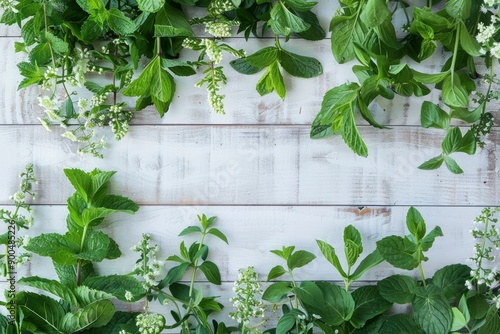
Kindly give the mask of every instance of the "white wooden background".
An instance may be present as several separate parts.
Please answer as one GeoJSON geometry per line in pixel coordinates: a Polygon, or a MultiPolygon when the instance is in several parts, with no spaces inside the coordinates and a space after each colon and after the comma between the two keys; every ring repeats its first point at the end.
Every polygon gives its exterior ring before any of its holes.
{"type": "MultiPolygon", "coordinates": [[[[91,171],[94,167],[118,172],[113,179],[113,190],[138,202],[142,207],[135,216],[119,215],[107,221],[105,228],[119,243],[124,254],[122,259],[101,263],[98,267],[103,274],[129,272],[136,256],[128,249],[139,241],[141,233],[149,233],[160,246],[164,257],[178,251],[178,233],[185,227],[196,223],[196,214],[218,215],[217,227],[228,235],[230,246],[216,240],[209,241],[213,259],[221,267],[223,286],[210,291],[226,300],[231,296],[231,285],[239,269],[253,264],[263,279],[271,267],[279,263],[279,259],[268,251],[288,244],[318,254],[318,260],[296,274],[299,279],[338,280],[339,276],[322,257],[315,245],[315,239],[323,239],[342,249],[342,231],[346,225],[353,224],[362,231],[366,253],[374,249],[376,240],[391,234],[402,234],[405,228],[404,219],[409,206],[414,205],[421,211],[429,227],[441,226],[445,236],[438,239],[425,267],[428,276],[443,265],[462,262],[471,255],[473,242],[468,233],[473,219],[483,207],[499,205],[500,199],[499,175],[500,133],[498,120],[484,150],[480,150],[475,157],[456,156],[466,174],[454,175],[443,168],[435,171],[420,171],[416,166],[440,153],[441,131],[422,129],[419,124],[420,98],[398,98],[393,101],[381,100],[374,106],[376,120],[391,126],[393,130],[379,130],[363,124],[360,131],[369,148],[369,158],[356,157],[345,145],[340,137],[317,141],[309,139],[310,125],[319,109],[323,95],[328,89],[354,78],[350,70],[351,64],[338,66],[331,55],[329,38],[318,42],[292,40],[284,46],[297,53],[317,57],[324,65],[324,75],[311,79],[296,79],[286,75],[287,96],[284,102],[274,94],[261,98],[254,90],[259,76],[242,76],[228,67],[229,55],[225,60],[228,79],[225,116],[217,115],[209,110],[204,89],[193,88],[199,77],[176,78],[178,84],[175,101],[163,119],[151,108],[137,114],[129,133],[121,142],[111,142],[103,160],[76,155],[76,147],[60,136],[64,129],[55,127],[52,132],[45,131],[36,119],[43,112],[37,101],[39,90],[32,88],[17,92],[16,87],[21,79],[14,64],[24,57],[14,53],[14,43],[20,39],[18,29],[1,27],[0,32],[0,183],[0,205],[9,206],[8,197],[17,190],[19,173],[27,163],[34,163],[40,181],[35,207],[36,225],[29,231],[30,235],[53,231],[64,232],[66,211],[65,200],[73,191],[63,173],[63,168],[76,167],[91,171]]],[[[35,258],[23,269],[25,274],[55,277],[48,259],[35,258]]],[[[227,43],[246,49],[249,54],[274,42],[270,39],[245,41],[240,38],[230,38],[227,43]]],[[[325,30],[337,6],[335,1],[321,1],[315,10],[325,30]]],[[[365,280],[376,280],[395,272],[387,265],[382,265],[366,274],[365,280]]],[[[447,58],[442,54],[421,65],[427,71],[437,71],[447,58]]],[[[166,313],[166,308],[157,306],[153,310],[166,313]]],[[[433,93],[432,98],[436,102],[440,95],[433,93]]]]}

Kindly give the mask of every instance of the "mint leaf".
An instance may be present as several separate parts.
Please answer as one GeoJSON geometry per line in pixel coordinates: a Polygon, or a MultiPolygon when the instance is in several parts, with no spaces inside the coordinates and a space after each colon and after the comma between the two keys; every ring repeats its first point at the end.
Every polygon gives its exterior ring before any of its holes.
{"type": "Polygon", "coordinates": [[[363,157],[368,157],[368,150],[364,142],[359,133],[355,123],[353,112],[354,112],[352,103],[350,106],[345,112],[343,119],[341,134],[345,142],[353,151],[355,153],[363,157]]]}
{"type": "Polygon", "coordinates": [[[284,99],[286,94],[286,90],[283,77],[279,69],[277,62],[276,61],[270,65],[264,74],[259,80],[256,87],[257,92],[262,96],[263,96],[272,92],[275,91],[280,98],[284,99]]]}
{"type": "Polygon", "coordinates": [[[384,298],[390,302],[401,304],[406,304],[412,302],[415,296],[415,290],[418,286],[417,282],[412,278],[408,276],[400,275],[392,275],[382,280],[377,283],[377,287],[380,293],[384,298]]]}
{"type": "Polygon", "coordinates": [[[386,261],[392,265],[398,268],[409,270],[411,270],[417,267],[419,263],[416,259],[417,247],[416,245],[406,238],[404,238],[397,236],[389,236],[377,241],[377,248],[386,261]]]}
{"type": "Polygon", "coordinates": [[[384,313],[391,309],[392,303],[383,298],[380,294],[376,286],[362,286],[353,291],[351,294],[355,303],[355,308],[350,321],[355,328],[360,328],[364,327],[367,321],[374,318],[379,315],[384,313]]]}
{"type": "Polygon", "coordinates": [[[64,332],[72,333],[91,328],[97,328],[106,325],[111,319],[115,311],[115,306],[109,301],[103,300],[88,305],[80,309],[75,313],[68,313],[62,318],[60,327],[64,332]]]}
{"type": "Polygon", "coordinates": [[[310,57],[303,56],[286,51],[282,49],[279,53],[279,61],[281,66],[290,74],[296,77],[307,78],[311,78],[319,75],[323,73],[323,68],[321,64],[317,59],[310,57]]]}
{"type": "Polygon", "coordinates": [[[415,290],[416,294],[415,298],[412,304],[415,319],[422,329],[428,334],[440,334],[449,332],[453,321],[451,307],[448,302],[443,296],[439,287],[433,285],[429,285],[426,287],[420,287],[415,290]]]}
{"type": "Polygon", "coordinates": [[[120,35],[126,35],[131,34],[135,31],[136,27],[133,21],[129,18],[120,10],[116,8],[112,8],[108,10],[108,16],[107,21],[109,28],[115,32],[120,35]]]}
{"type": "Polygon", "coordinates": [[[137,0],[137,4],[140,10],[142,11],[149,12],[153,13],[158,11],[164,6],[165,2],[165,0],[137,0]]]}
{"type": "Polygon", "coordinates": [[[310,24],[306,23],[303,19],[297,16],[292,13],[279,1],[271,10],[271,18],[269,23],[274,34],[278,35],[289,36],[291,32],[299,33],[305,31],[310,28],[310,24]]]}

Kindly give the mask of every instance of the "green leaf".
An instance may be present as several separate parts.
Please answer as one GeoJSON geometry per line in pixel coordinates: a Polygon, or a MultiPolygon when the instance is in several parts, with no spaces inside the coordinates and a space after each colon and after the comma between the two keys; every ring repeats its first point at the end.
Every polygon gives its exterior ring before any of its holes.
{"type": "Polygon", "coordinates": [[[200,227],[198,226],[189,226],[180,232],[178,236],[182,236],[194,233],[200,233],[202,232],[200,227]]]}
{"type": "Polygon", "coordinates": [[[417,246],[408,239],[397,236],[389,236],[377,241],[377,248],[386,261],[392,265],[398,268],[409,270],[411,270],[417,267],[419,263],[416,259],[415,255],[417,252],[417,246]]]}
{"type": "Polygon", "coordinates": [[[127,301],[125,295],[127,291],[131,292],[133,296],[142,296],[146,293],[144,289],[139,281],[133,277],[124,275],[111,275],[107,276],[99,276],[91,277],[85,280],[82,284],[90,288],[111,294],[117,298],[122,301],[127,301]]]}
{"type": "Polygon", "coordinates": [[[451,302],[458,301],[461,297],[467,290],[465,285],[465,281],[470,278],[470,274],[471,268],[465,265],[461,264],[455,264],[446,266],[437,271],[432,279],[432,283],[441,289],[442,294],[451,302]]]}
{"type": "Polygon", "coordinates": [[[91,196],[93,192],[92,180],[90,176],[85,172],[79,169],[64,169],[64,173],[71,183],[79,195],[87,202],[91,196]]]}
{"type": "Polygon", "coordinates": [[[433,127],[433,128],[448,129],[450,122],[450,116],[445,111],[435,104],[429,101],[424,101],[421,108],[421,123],[422,127],[426,128],[433,127]]]}
{"type": "Polygon", "coordinates": [[[79,244],[72,241],[57,233],[50,233],[48,234],[42,234],[31,239],[29,243],[25,248],[29,251],[42,256],[47,256],[52,258],[54,262],[63,265],[72,265],[77,263],[77,259],[75,254],[79,251],[79,244]]]}
{"type": "Polygon", "coordinates": [[[480,51],[481,47],[481,46],[474,37],[472,37],[468,31],[468,30],[463,21],[459,21],[458,26],[459,24],[460,34],[460,44],[463,49],[470,55],[474,57],[482,56],[481,55],[480,51]]]}
{"type": "Polygon", "coordinates": [[[192,36],[192,31],[184,28],[182,28],[166,25],[162,25],[156,24],[155,26],[154,33],[154,37],[180,37],[178,36],[185,37],[192,36]]]}
{"type": "Polygon", "coordinates": [[[450,172],[454,173],[455,174],[462,174],[463,172],[463,171],[456,161],[452,158],[448,156],[444,156],[444,159],[446,166],[450,172]]]}
{"type": "Polygon", "coordinates": [[[445,7],[446,11],[451,17],[462,20],[466,20],[470,16],[471,12],[472,0],[448,0],[446,3],[445,7]]]}
{"type": "Polygon", "coordinates": [[[418,286],[417,282],[412,278],[408,276],[400,275],[392,275],[382,280],[377,283],[377,287],[381,295],[385,299],[392,303],[403,304],[411,303],[414,299],[415,295],[414,291],[418,286]]]}
{"type": "Polygon", "coordinates": [[[189,267],[191,263],[185,262],[184,262],[179,265],[171,268],[168,272],[165,278],[159,283],[158,288],[161,289],[171,284],[178,282],[183,276],[186,271],[189,267]]]}
{"type": "Polygon", "coordinates": [[[247,60],[246,56],[245,58],[241,58],[233,60],[230,63],[231,67],[238,72],[242,74],[250,75],[253,74],[260,72],[263,68],[251,65],[247,60]]]}
{"type": "Polygon", "coordinates": [[[294,292],[299,299],[301,303],[311,306],[318,309],[321,309],[325,307],[322,290],[313,282],[301,282],[300,286],[294,287],[294,292]]]}
{"type": "Polygon", "coordinates": [[[348,225],[344,230],[344,236],[343,234],[344,244],[344,249],[348,265],[351,267],[354,265],[363,250],[361,236],[358,230],[352,225],[348,225]]]}
{"type": "Polygon", "coordinates": [[[159,109],[160,116],[162,117],[172,100],[175,90],[175,83],[172,76],[165,70],[161,67],[161,58],[157,55],[144,69],[138,78],[131,82],[129,86],[122,93],[127,96],[132,96],[151,95],[153,101],[156,99],[164,104],[164,108],[159,109]]]}
{"type": "Polygon", "coordinates": [[[335,38],[331,39],[331,49],[336,61],[340,64],[342,64],[355,58],[354,42],[361,42],[364,38],[364,29],[362,28],[361,23],[357,20],[355,15],[351,16],[341,16],[334,16],[331,21],[330,26],[330,30],[335,38]]]}
{"type": "Polygon", "coordinates": [[[291,270],[302,267],[306,265],[315,259],[316,257],[315,255],[307,251],[301,250],[299,250],[291,254],[287,261],[287,265],[290,270],[291,270]]]}
{"type": "Polygon", "coordinates": [[[242,59],[243,59],[251,65],[255,67],[262,68],[269,66],[274,63],[278,58],[278,49],[275,47],[266,47],[242,59]]]}
{"type": "Polygon", "coordinates": [[[323,74],[323,69],[321,63],[317,59],[310,57],[303,56],[286,51],[281,49],[279,53],[279,61],[281,66],[290,74],[296,77],[306,78],[310,78],[323,74]]]}
{"type": "Polygon", "coordinates": [[[440,334],[447,333],[450,331],[453,319],[451,307],[442,294],[440,288],[433,285],[427,285],[427,287],[420,287],[415,290],[416,294],[415,298],[412,304],[414,313],[415,319],[422,329],[428,334],[440,334]]]}
{"type": "Polygon", "coordinates": [[[212,283],[212,284],[219,285],[221,284],[221,277],[220,272],[216,264],[210,261],[204,261],[199,267],[199,268],[204,274],[208,281],[212,283]]]}
{"type": "Polygon", "coordinates": [[[419,211],[415,208],[411,206],[407,213],[406,218],[406,225],[410,233],[414,236],[417,241],[421,239],[425,236],[426,231],[426,227],[425,222],[419,211]]]}
{"type": "MultiPolygon", "coordinates": [[[[357,104],[357,106],[363,118],[371,125],[377,128],[384,129],[389,128],[383,125],[382,125],[376,121],[367,106],[367,105],[362,96],[358,96],[358,99],[356,100],[357,104]]],[[[377,94],[378,96],[378,92],[377,90],[377,94]]],[[[365,83],[367,82],[366,80],[365,83]]]]}
{"type": "Polygon", "coordinates": [[[318,41],[322,40],[326,37],[326,33],[318,19],[315,13],[308,11],[302,11],[302,12],[293,10],[294,14],[298,16],[303,19],[306,23],[310,24],[310,28],[302,32],[298,33],[299,36],[306,40],[313,41],[318,41]]]}
{"type": "Polygon", "coordinates": [[[376,286],[362,286],[353,291],[351,294],[355,303],[355,309],[350,320],[351,324],[356,328],[360,328],[364,327],[367,321],[374,318],[379,315],[384,313],[391,309],[392,303],[383,298],[380,294],[376,286]]]}
{"type": "Polygon", "coordinates": [[[52,280],[36,276],[22,277],[18,282],[19,284],[43,290],[52,294],[60,298],[68,303],[73,307],[78,308],[79,304],[75,295],[71,289],[55,280],[52,280]]]}
{"type": "Polygon", "coordinates": [[[223,241],[227,244],[228,244],[228,240],[224,233],[222,233],[219,229],[215,228],[212,228],[206,232],[209,234],[211,234],[215,236],[223,241]]]}
{"type": "Polygon", "coordinates": [[[345,111],[343,119],[342,126],[341,135],[348,147],[352,149],[354,153],[358,154],[359,156],[366,157],[368,156],[368,150],[364,142],[359,133],[355,123],[353,112],[353,105],[351,104],[349,109],[345,111]]]}
{"type": "Polygon", "coordinates": [[[311,2],[310,2],[306,0],[284,0],[285,4],[298,11],[308,11],[312,9],[318,2],[315,1],[311,2]]]}
{"type": "Polygon", "coordinates": [[[80,309],[75,314],[67,313],[61,322],[61,328],[63,331],[73,333],[89,328],[97,328],[106,325],[111,319],[115,311],[114,305],[110,302],[106,300],[102,300],[86,306],[80,309]]]}
{"type": "Polygon", "coordinates": [[[115,210],[103,208],[90,207],[85,209],[84,210],[82,214],[82,220],[84,225],[93,226],[98,226],[103,220],[105,218],[109,215],[117,211],[115,210]]]}
{"type": "Polygon", "coordinates": [[[286,88],[284,82],[283,77],[279,69],[277,62],[273,62],[268,68],[264,74],[259,80],[256,87],[257,92],[262,96],[270,93],[274,91],[278,94],[278,96],[284,99],[286,94],[286,88]]]}
{"type": "Polygon", "coordinates": [[[377,334],[393,334],[397,333],[420,334],[426,334],[417,324],[412,316],[405,314],[397,314],[393,315],[386,319],[377,334]]]}
{"type": "Polygon", "coordinates": [[[422,238],[421,242],[421,246],[423,251],[428,251],[432,246],[436,237],[438,237],[443,236],[442,229],[438,226],[437,225],[434,229],[429,232],[426,236],[422,238]]]}
{"type": "Polygon", "coordinates": [[[287,272],[281,265],[277,265],[271,269],[268,275],[267,281],[269,281],[277,278],[282,276],[283,275],[287,272]]]}
{"type": "Polygon", "coordinates": [[[92,328],[84,331],[82,334],[114,334],[118,333],[123,330],[130,333],[137,333],[139,330],[136,325],[136,318],[139,313],[129,312],[116,311],[110,321],[104,326],[97,328],[92,328]]]}
{"type": "Polygon", "coordinates": [[[439,83],[449,76],[449,72],[444,72],[432,74],[424,73],[419,72],[412,69],[413,77],[416,81],[427,84],[435,84],[439,83]]]}
{"type": "Polygon", "coordinates": [[[276,327],[276,334],[286,334],[295,326],[297,319],[297,315],[303,313],[298,310],[294,309],[288,313],[284,314],[279,320],[276,327]]]}
{"type": "Polygon", "coordinates": [[[158,11],[164,6],[165,2],[165,0],[137,0],[137,4],[140,10],[142,11],[149,12],[153,13],[158,11]]]}
{"type": "Polygon", "coordinates": [[[451,117],[454,118],[462,120],[468,123],[473,123],[479,120],[482,114],[485,107],[486,102],[483,102],[479,105],[474,110],[470,111],[464,108],[459,108],[453,109],[451,113],[451,117]]]}
{"type": "MultiPolygon", "coordinates": [[[[333,124],[336,125],[342,121],[343,111],[356,101],[360,86],[356,83],[349,84],[344,84],[333,88],[327,91],[323,98],[320,112],[317,114],[315,121],[325,125],[333,124]]],[[[335,126],[336,128],[341,126],[335,126]]]]}
{"type": "Polygon", "coordinates": [[[380,253],[376,248],[375,250],[364,258],[354,272],[354,273],[349,276],[349,279],[354,281],[360,279],[365,272],[379,264],[384,261],[384,260],[380,253]]]}
{"type": "Polygon", "coordinates": [[[491,306],[485,318],[485,324],[479,329],[478,334],[487,334],[498,333],[500,330],[500,317],[498,313],[498,309],[493,305],[494,306],[491,306]]]}
{"type": "Polygon", "coordinates": [[[360,16],[360,20],[368,27],[372,28],[378,26],[384,22],[388,18],[392,15],[384,0],[368,0],[360,16]]]}
{"type": "Polygon", "coordinates": [[[451,331],[457,331],[467,326],[468,322],[465,318],[464,314],[457,308],[456,307],[452,307],[453,320],[451,328],[451,331]]]}
{"type": "Polygon", "coordinates": [[[453,72],[444,79],[442,90],[442,99],[444,103],[448,106],[452,108],[467,108],[469,103],[469,95],[465,87],[461,84],[461,80],[458,74],[453,72]]]}
{"type": "Polygon", "coordinates": [[[278,35],[289,36],[291,32],[299,33],[305,31],[310,28],[310,24],[306,23],[303,19],[295,15],[288,10],[285,5],[279,2],[272,8],[271,13],[271,18],[269,23],[274,34],[278,35]]]}
{"type": "Polygon", "coordinates": [[[263,292],[262,299],[267,301],[271,303],[278,303],[292,291],[292,288],[290,284],[286,282],[276,282],[272,284],[263,292]]]}
{"type": "Polygon", "coordinates": [[[74,289],[75,294],[81,306],[85,306],[93,303],[98,301],[111,299],[115,297],[113,295],[102,291],[95,290],[83,285],[80,285],[74,289]]]}
{"type": "Polygon", "coordinates": [[[325,242],[320,240],[316,240],[317,243],[323,255],[337,270],[343,278],[347,278],[347,274],[346,273],[343,269],[339,259],[337,255],[336,254],[334,247],[333,247],[329,244],[325,242]]]}
{"type": "Polygon", "coordinates": [[[436,169],[440,167],[444,161],[444,157],[441,155],[438,156],[433,158],[421,164],[418,168],[424,170],[432,170],[436,169]]]}
{"type": "Polygon", "coordinates": [[[137,204],[128,198],[123,196],[117,195],[104,195],[94,202],[94,205],[100,207],[109,209],[125,213],[132,214],[136,212],[140,208],[137,204]]]}
{"type": "Polygon", "coordinates": [[[61,321],[64,316],[65,312],[62,306],[53,299],[46,296],[28,292],[19,292],[16,297],[16,303],[24,315],[24,321],[31,323],[36,326],[37,331],[46,334],[61,334],[60,327],[61,321]]]}
{"type": "Polygon", "coordinates": [[[47,31],[46,30],[45,35],[46,39],[51,43],[52,48],[55,53],[60,55],[64,55],[68,52],[69,46],[67,42],[47,31]]]}
{"type": "Polygon", "coordinates": [[[321,319],[326,323],[333,326],[337,326],[351,319],[355,309],[355,303],[353,297],[343,289],[338,286],[322,282],[316,282],[316,283],[323,293],[323,297],[325,305],[324,309],[314,309],[313,313],[321,316],[321,319]]]}
{"type": "Polygon", "coordinates": [[[453,129],[448,132],[443,141],[442,146],[443,151],[445,154],[449,154],[457,152],[462,152],[471,155],[475,154],[476,150],[476,142],[474,133],[472,130],[468,130],[464,137],[458,127],[454,127],[453,129]]]}

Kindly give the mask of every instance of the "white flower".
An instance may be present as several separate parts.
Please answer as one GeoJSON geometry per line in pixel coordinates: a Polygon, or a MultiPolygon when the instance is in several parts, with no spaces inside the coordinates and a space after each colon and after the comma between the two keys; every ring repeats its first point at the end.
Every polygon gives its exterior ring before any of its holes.
{"type": "Polygon", "coordinates": [[[481,22],[478,25],[478,31],[479,31],[476,37],[476,39],[479,43],[483,44],[487,44],[492,37],[495,33],[495,28],[493,24],[486,26],[481,22]]]}
{"type": "Polygon", "coordinates": [[[133,295],[130,291],[126,290],[125,294],[125,298],[127,301],[131,301],[133,299],[133,295]]]}
{"type": "Polygon", "coordinates": [[[500,59],[500,43],[496,42],[495,42],[490,50],[491,55],[498,59],[500,59]]]}

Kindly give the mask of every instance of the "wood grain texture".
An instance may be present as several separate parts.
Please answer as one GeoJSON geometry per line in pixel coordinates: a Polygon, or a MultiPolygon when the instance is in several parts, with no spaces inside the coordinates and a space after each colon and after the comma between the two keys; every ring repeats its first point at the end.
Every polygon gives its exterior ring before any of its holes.
{"type": "MultiPolygon", "coordinates": [[[[264,282],[271,267],[281,263],[281,259],[269,251],[292,245],[315,254],[318,258],[294,274],[298,280],[330,280],[337,281],[341,279],[337,272],[323,257],[316,244],[316,239],[324,240],[336,248],[344,264],[342,235],[345,227],[350,224],[358,228],[362,236],[365,256],[376,248],[375,242],[388,235],[404,235],[406,231],[405,219],[408,207],[378,207],[374,206],[360,207],[326,206],[299,207],[295,206],[273,207],[266,206],[258,207],[236,206],[229,207],[213,206],[143,206],[135,215],[117,214],[110,217],[100,228],[117,241],[123,254],[119,259],[96,264],[97,270],[103,275],[115,273],[126,274],[131,270],[138,254],[129,249],[140,241],[142,233],[148,233],[160,247],[159,259],[166,259],[169,255],[178,254],[178,245],[183,239],[188,244],[199,239],[194,235],[177,237],[186,226],[198,225],[196,215],[201,213],[218,217],[214,225],[228,236],[229,246],[215,237],[205,239],[210,249],[209,258],[220,266],[222,281],[230,283],[235,280],[239,269],[253,266],[264,282]]],[[[438,225],[442,228],[444,236],[436,239],[435,246],[428,253],[430,260],[424,264],[426,275],[431,277],[436,270],[445,265],[455,263],[464,263],[466,258],[471,257],[474,241],[468,232],[474,218],[480,213],[480,208],[454,207],[417,207],[425,219],[429,230],[438,225]],[[442,249],[453,249],[453,252],[443,252],[442,249]]],[[[34,210],[35,224],[28,232],[30,236],[52,232],[65,233],[66,206],[36,206],[34,210]]],[[[36,256],[19,272],[21,276],[32,275],[56,278],[50,260],[36,256]]],[[[375,281],[397,272],[404,272],[384,263],[363,275],[363,280],[375,281]]],[[[175,263],[167,262],[166,269],[171,268],[175,263]]],[[[409,274],[418,276],[418,270],[409,274]]],[[[200,275],[199,282],[206,280],[200,275]]]]}
{"type": "MultiPolygon", "coordinates": [[[[361,231],[365,255],[374,250],[376,241],[387,235],[402,235],[405,231],[405,218],[408,207],[251,207],[241,206],[229,207],[183,206],[171,207],[149,206],[141,208],[134,216],[122,214],[111,216],[102,226],[119,244],[123,254],[118,260],[100,262],[96,267],[100,274],[128,273],[136,259],[136,255],[129,248],[139,241],[141,233],[149,233],[161,249],[159,258],[163,259],[172,254],[176,254],[181,240],[177,235],[187,226],[196,224],[196,214],[218,215],[216,226],[228,236],[229,246],[217,239],[206,239],[210,249],[209,258],[220,266],[223,284],[218,287],[207,284],[202,276],[198,278],[197,286],[203,287],[205,295],[216,295],[227,306],[222,313],[215,315],[218,320],[233,323],[226,316],[232,309],[228,299],[233,296],[232,283],[236,278],[239,269],[252,265],[259,274],[260,279],[264,281],[268,272],[274,265],[281,264],[280,259],[269,251],[287,245],[294,245],[299,249],[309,250],[318,258],[305,267],[295,271],[296,280],[323,280],[338,281],[340,277],[333,268],[322,256],[315,243],[315,239],[324,240],[336,247],[343,262],[342,232],[345,226],[352,224],[361,231]]],[[[418,207],[430,229],[437,225],[441,226],[444,236],[436,239],[435,246],[427,254],[430,260],[424,264],[425,275],[430,278],[439,267],[454,263],[463,263],[472,253],[473,240],[467,232],[480,208],[418,207]]],[[[28,233],[33,236],[42,233],[56,232],[63,233],[67,211],[65,207],[36,206],[34,210],[35,226],[28,233]]],[[[48,259],[35,256],[32,261],[19,270],[18,277],[34,275],[50,278],[57,278],[48,259]]],[[[403,273],[418,277],[418,273],[398,270],[383,263],[364,274],[363,281],[373,282],[395,273],[403,273]]],[[[155,302],[151,304],[151,311],[167,315],[171,306],[161,306],[155,302]]],[[[142,302],[131,304],[119,304],[120,310],[141,311],[142,302]]],[[[268,324],[272,328],[276,315],[270,312],[266,315],[272,319],[268,324]]],[[[186,243],[197,239],[187,236],[186,243]]],[[[166,271],[174,264],[167,262],[166,271]]],[[[262,282],[263,289],[268,285],[262,282]]]]}
{"type": "MultiPolygon", "coordinates": [[[[301,40],[292,40],[284,46],[287,50],[304,55],[314,57],[320,60],[324,68],[323,74],[315,78],[308,79],[296,78],[284,73],[287,90],[285,101],[278,97],[275,93],[261,97],[254,88],[263,72],[251,76],[239,74],[230,67],[229,62],[233,57],[226,54],[223,63],[229,81],[222,91],[225,95],[226,115],[219,115],[210,110],[205,89],[193,87],[201,78],[201,71],[196,76],[175,78],[177,86],[175,96],[169,112],[161,119],[156,110],[151,106],[137,113],[132,122],[139,125],[150,124],[262,124],[270,125],[311,124],[320,109],[324,94],[331,88],[349,81],[357,81],[351,70],[353,63],[339,65],[335,62],[330,49],[330,40],[312,42],[301,40]]],[[[22,79],[18,72],[16,64],[23,59],[23,55],[14,53],[14,43],[18,38],[0,38],[0,49],[5,50],[5,58],[0,64],[0,104],[0,110],[5,110],[0,115],[0,124],[39,124],[37,117],[44,117],[43,108],[38,105],[38,96],[44,92],[33,86],[17,92],[16,87],[22,79]]],[[[434,89],[430,95],[422,98],[397,96],[392,100],[378,99],[369,106],[376,120],[385,125],[420,125],[420,107],[424,99],[440,103],[440,91],[434,89]]],[[[267,39],[261,40],[253,39],[248,42],[233,38],[226,41],[234,47],[245,49],[249,55],[259,49],[273,44],[272,40],[267,39]]],[[[407,60],[414,67],[422,71],[430,73],[438,72],[447,59],[447,55],[442,53],[428,61],[419,65],[407,60]]],[[[193,51],[186,51],[181,54],[181,59],[193,60],[198,57],[193,51]]],[[[496,101],[489,104],[488,109],[493,111],[500,109],[500,103],[496,101]]],[[[135,104],[134,99],[119,97],[129,103],[131,110],[135,104]]],[[[358,113],[357,118],[358,124],[367,124],[358,113]]],[[[485,68],[478,62],[479,73],[486,73],[485,68]]],[[[479,80],[478,90],[486,89],[479,80]]],[[[104,78],[98,78],[99,82],[104,83],[104,78]]],[[[495,123],[500,126],[500,119],[495,123]]],[[[65,95],[61,92],[61,99],[65,95]]]]}
{"type": "Polygon", "coordinates": [[[15,191],[12,181],[27,162],[34,162],[43,185],[39,200],[42,204],[63,204],[71,190],[62,173],[62,168],[77,167],[89,170],[95,168],[118,171],[115,181],[116,191],[135,198],[140,204],[181,205],[187,204],[264,205],[436,205],[480,206],[497,205],[500,201],[500,192],[498,185],[500,150],[496,144],[500,139],[500,131],[494,130],[490,137],[491,143],[473,157],[457,153],[456,158],[465,171],[466,175],[453,175],[444,168],[434,171],[424,171],[416,169],[421,163],[441,153],[440,144],[443,132],[411,127],[401,127],[383,131],[367,127],[361,129],[361,134],[369,146],[369,158],[362,158],[354,155],[346,146],[340,137],[317,141],[309,139],[309,128],[305,126],[264,127],[260,126],[134,126],[127,137],[119,143],[112,142],[103,160],[77,156],[71,142],[61,138],[62,128],[47,133],[41,126],[2,126],[0,130],[0,155],[4,159],[1,166],[0,203],[5,203],[9,195],[15,191]]]}

